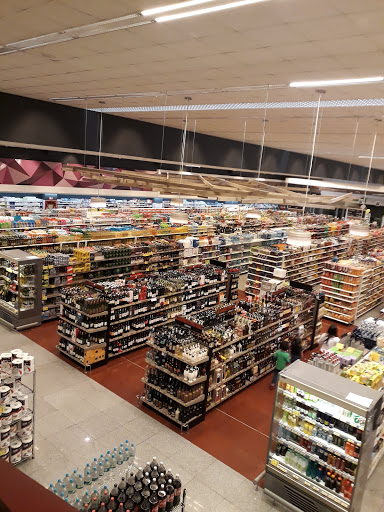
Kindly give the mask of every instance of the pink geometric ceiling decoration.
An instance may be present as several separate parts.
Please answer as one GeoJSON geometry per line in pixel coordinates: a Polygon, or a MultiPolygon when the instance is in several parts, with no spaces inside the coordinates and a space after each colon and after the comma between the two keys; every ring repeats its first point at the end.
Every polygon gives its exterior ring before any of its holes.
{"type": "MultiPolygon", "coordinates": [[[[53,187],[83,188],[122,189],[129,189],[129,187],[115,186],[107,184],[99,184],[96,182],[92,183],[84,180],[80,173],[74,169],[73,172],[63,172],[61,163],[55,162],[0,158],[0,185],[29,185],[53,187]]],[[[121,169],[115,169],[117,172],[121,169]]]]}

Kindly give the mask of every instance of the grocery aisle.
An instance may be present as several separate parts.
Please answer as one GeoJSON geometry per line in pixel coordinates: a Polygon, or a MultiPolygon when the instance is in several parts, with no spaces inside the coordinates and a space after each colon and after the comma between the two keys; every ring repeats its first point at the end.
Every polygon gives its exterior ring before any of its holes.
{"type": "Polygon", "coordinates": [[[70,365],[30,340],[22,334],[8,329],[0,325],[0,347],[3,352],[17,347],[35,356],[37,375],[35,458],[24,462],[17,467],[45,487],[77,468],[81,469],[96,456],[128,439],[136,444],[136,465],[144,466],[154,455],[175,473],[179,473],[183,484],[187,489],[187,512],[216,512],[220,510],[227,512],[278,512],[270,500],[263,495],[262,491],[257,492],[252,482],[195,445],[185,436],[179,435],[126,401],[70,365]]]}
{"type": "MultiPolygon", "coordinates": [[[[251,481],[264,470],[267,453],[270,424],[273,408],[274,392],[269,389],[271,375],[267,375],[256,383],[250,386],[208,413],[204,421],[191,429],[188,435],[188,440],[211,455],[241,474],[251,481]]],[[[137,405],[137,396],[142,394],[144,384],[140,381],[144,375],[146,365],[145,361],[146,347],[112,359],[107,365],[95,369],[86,376],[100,384],[133,405],[137,405]]],[[[46,322],[40,327],[24,331],[25,335],[52,353],[56,355],[55,347],[59,339],[56,331],[58,322],[46,322]]],[[[178,428],[149,409],[142,405],[142,411],[160,422],[175,433],[180,432],[178,428]]],[[[59,353],[58,358],[77,368],[77,364],[59,353]]],[[[340,325],[339,334],[350,331],[353,327],[340,325]]],[[[331,322],[324,320],[323,331],[326,331],[331,322]]]]}
{"type": "MultiPolygon", "coordinates": [[[[207,414],[205,421],[191,429],[187,438],[193,443],[252,481],[264,468],[268,445],[268,436],[273,405],[274,394],[269,388],[271,375],[267,375],[256,384],[246,389],[207,414]]],[[[141,395],[143,388],[141,379],[144,375],[146,365],[145,360],[146,349],[142,348],[125,355],[119,356],[112,360],[105,366],[91,371],[87,376],[108,389],[131,404],[136,405],[137,401],[137,395],[141,395]]],[[[56,332],[57,322],[47,322],[40,327],[24,331],[25,335],[52,353],[56,355],[55,346],[59,339],[56,332]]],[[[175,432],[179,432],[178,428],[149,409],[143,406],[142,411],[154,418],[175,432]]],[[[78,366],[60,353],[57,357],[74,367],[78,366]]]]}
{"type": "MultiPolygon", "coordinates": [[[[38,377],[36,458],[21,465],[20,469],[41,483],[47,485],[70,467],[83,464],[96,453],[104,451],[127,436],[137,442],[137,462],[143,463],[154,454],[180,473],[182,479],[188,490],[188,512],[216,512],[221,509],[227,512],[276,512],[281,509],[276,506],[260,492],[256,492],[251,481],[264,467],[273,394],[268,388],[270,377],[266,377],[209,413],[205,421],[191,430],[188,436],[180,436],[169,422],[158,417],[151,418],[152,413],[147,409],[139,410],[135,405],[134,390],[130,391],[131,385],[142,391],[137,373],[143,372],[144,350],[131,353],[131,361],[125,356],[117,358],[108,371],[108,386],[99,385],[101,371],[95,370],[91,379],[72,364],[53,354],[56,341],[55,322],[52,322],[24,333],[27,337],[0,326],[1,349],[6,350],[17,347],[35,355],[38,377]],[[122,399],[109,389],[119,381],[128,398],[122,399]],[[234,465],[240,471],[233,471],[234,465]]],[[[362,512],[381,509],[384,498],[384,458],[368,483],[362,512]]]]}

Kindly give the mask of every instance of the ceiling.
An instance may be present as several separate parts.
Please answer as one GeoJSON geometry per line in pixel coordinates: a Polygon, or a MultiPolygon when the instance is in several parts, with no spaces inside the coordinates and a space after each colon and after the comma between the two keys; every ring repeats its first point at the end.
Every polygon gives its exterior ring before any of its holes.
{"type": "MultiPolygon", "coordinates": [[[[68,105],[92,108],[124,106],[186,105],[185,95],[191,96],[193,104],[252,102],[317,101],[319,94],[313,89],[293,89],[286,86],[292,81],[384,75],[384,0],[270,0],[260,3],[222,12],[159,24],[155,23],[0,56],[0,91],[46,100],[57,97],[90,96],[159,92],[159,96],[108,99],[101,105],[98,100],[66,101],[68,105]],[[221,93],[220,88],[232,88],[271,85],[271,87],[221,93]]],[[[21,0],[0,3],[0,45],[131,14],[149,8],[175,2],[172,0],[21,0]]],[[[263,137],[263,122],[266,115],[265,145],[310,154],[314,121],[314,108],[192,111],[188,115],[188,128],[198,132],[260,144],[263,137]]],[[[384,115],[384,107],[356,107],[350,108],[321,109],[316,154],[331,159],[368,165],[369,159],[357,158],[371,153],[374,135],[377,131],[375,155],[384,157],[384,123],[378,122],[384,115]],[[355,147],[353,151],[357,122],[359,122],[355,147]]],[[[323,96],[324,100],[345,99],[384,98],[384,82],[370,85],[328,88],[323,96]]],[[[119,115],[180,128],[184,126],[186,112],[125,112],[119,115]]],[[[384,169],[384,159],[374,159],[374,167],[384,169]]]]}

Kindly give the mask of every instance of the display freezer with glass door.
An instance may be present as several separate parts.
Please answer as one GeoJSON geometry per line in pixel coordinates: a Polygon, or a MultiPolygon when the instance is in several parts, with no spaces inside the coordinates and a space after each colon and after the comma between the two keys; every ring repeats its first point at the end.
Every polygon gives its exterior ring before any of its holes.
{"type": "Polygon", "coordinates": [[[267,459],[264,491],[289,510],[311,512],[339,511],[359,512],[368,476],[374,442],[382,404],[382,393],[303,362],[297,361],[281,372],[276,392],[267,459]]]}
{"type": "Polygon", "coordinates": [[[41,325],[42,292],[42,259],[21,250],[15,249],[0,251],[0,320],[8,325],[12,326],[20,330],[29,327],[41,325]]]}

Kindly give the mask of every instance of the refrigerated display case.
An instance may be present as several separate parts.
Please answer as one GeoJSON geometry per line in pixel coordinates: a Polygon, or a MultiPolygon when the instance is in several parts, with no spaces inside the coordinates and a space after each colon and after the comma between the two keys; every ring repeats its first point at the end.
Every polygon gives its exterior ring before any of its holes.
{"type": "Polygon", "coordinates": [[[19,330],[29,327],[41,325],[42,292],[42,259],[19,249],[5,250],[0,252],[0,321],[19,330]]]}
{"type": "Polygon", "coordinates": [[[382,405],[382,393],[355,383],[316,367],[297,361],[280,373],[275,399],[266,468],[264,492],[283,505],[289,510],[312,512],[338,511],[359,512],[370,467],[372,453],[382,405]]]}

